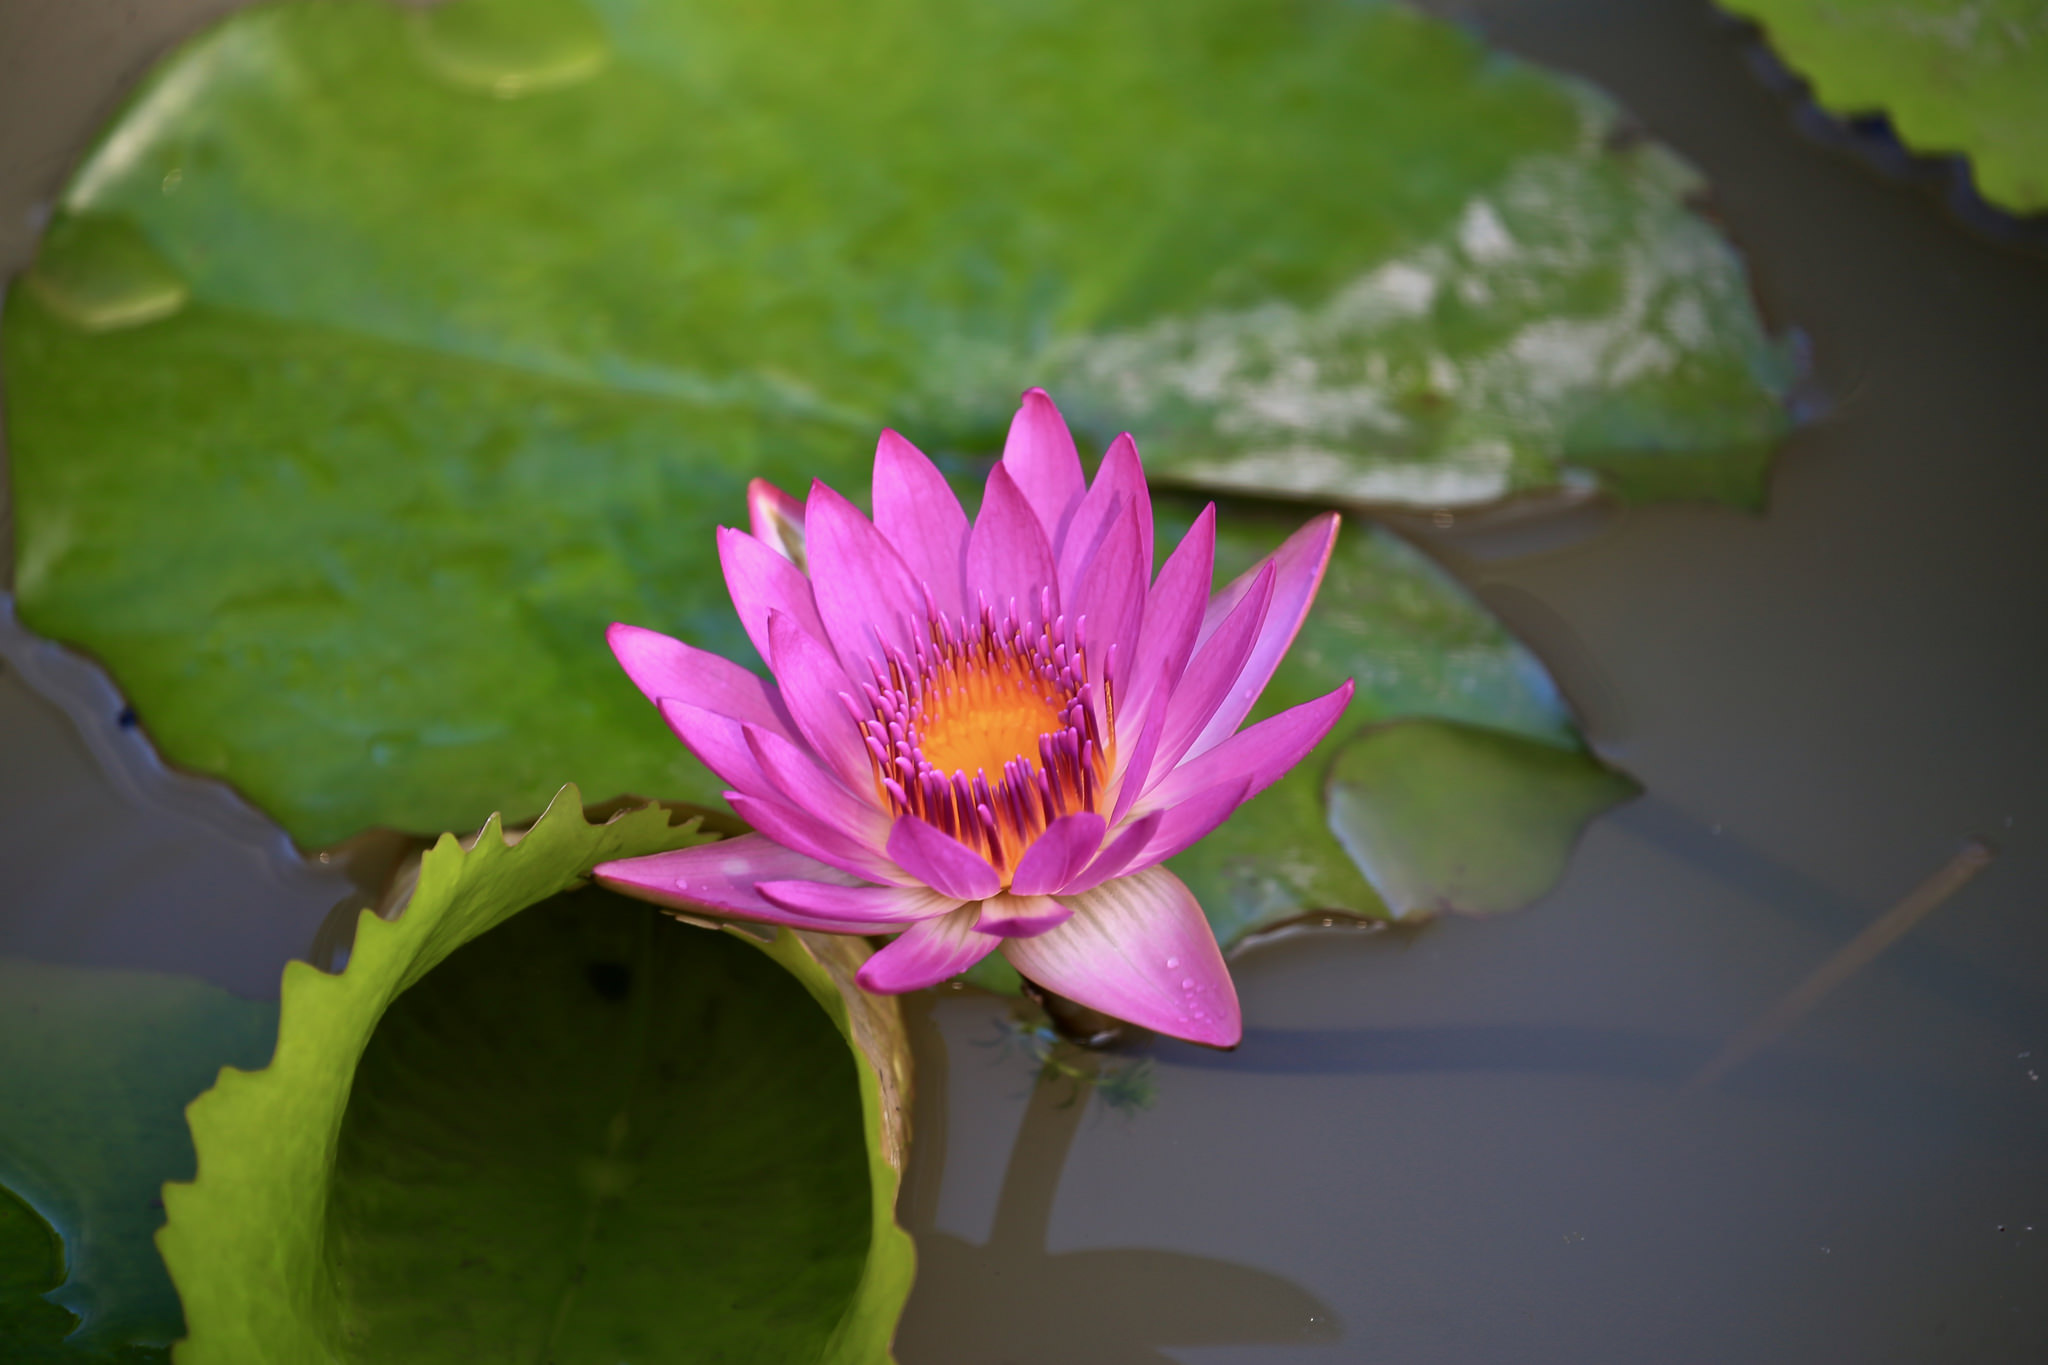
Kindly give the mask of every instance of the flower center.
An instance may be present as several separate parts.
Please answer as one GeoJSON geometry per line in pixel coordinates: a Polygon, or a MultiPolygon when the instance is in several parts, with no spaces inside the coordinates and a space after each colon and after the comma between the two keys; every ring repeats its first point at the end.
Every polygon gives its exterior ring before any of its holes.
{"type": "Polygon", "coordinates": [[[1017,859],[1048,823],[1064,814],[1096,808],[1113,749],[1109,696],[1091,680],[1082,633],[1064,618],[1028,627],[1012,612],[1000,622],[985,604],[977,621],[948,621],[934,614],[911,655],[894,654],[864,689],[870,709],[862,724],[881,793],[896,812],[916,815],[982,852],[1001,873],[1006,886],[1017,859]]]}
{"type": "Polygon", "coordinates": [[[1013,759],[1028,759],[1037,752],[1040,738],[1064,728],[1059,695],[1037,678],[1022,673],[1013,666],[1014,656],[1004,655],[993,668],[969,666],[949,670],[952,676],[944,686],[928,690],[920,731],[922,757],[940,774],[998,772],[1013,759]]]}

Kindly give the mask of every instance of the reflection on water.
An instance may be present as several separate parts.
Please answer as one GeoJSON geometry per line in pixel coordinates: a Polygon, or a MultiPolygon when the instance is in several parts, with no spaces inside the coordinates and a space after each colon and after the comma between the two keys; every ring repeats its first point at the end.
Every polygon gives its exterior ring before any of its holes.
{"type": "MultiPolygon", "coordinates": [[[[988,1234],[979,1244],[929,1224],[932,1200],[915,1190],[905,1195],[905,1218],[918,1238],[919,1268],[913,1303],[897,1342],[897,1355],[907,1365],[1164,1365],[1163,1347],[1331,1342],[1342,1336],[1335,1312],[1307,1291],[1278,1275],[1222,1259],[1155,1249],[1115,1247],[1054,1251],[1050,1239],[1055,1201],[1071,1147],[1086,1118],[1108,1112],[1068,1077],[1041,1075],[1034,1080],[1003,1173],[988,1234]]],[[[914,1163],[928,1183],[943,1170],[947,1142],[944,1091],[921,1102],[914,1163]]],[[[965,1074],[945,1070],[942,1044],[928,1019],[917,1021],[921,1077],[937,1071],[956,1081],[1016,1080],[1015,1058],[965,1074]]],[[[969,1014],[987,1010],[987,1001],[959,1001],[969,1014]]]]}

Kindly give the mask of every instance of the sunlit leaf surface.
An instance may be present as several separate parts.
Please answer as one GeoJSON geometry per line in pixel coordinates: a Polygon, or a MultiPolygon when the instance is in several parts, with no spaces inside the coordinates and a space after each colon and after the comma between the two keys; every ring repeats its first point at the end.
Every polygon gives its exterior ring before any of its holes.
{"type": "Polygon", "coordinates": [[[1692,177],[1658,147],[1614,136],[1608,111],[1581,87],[1485,52],[1467,33],[1393,5],[1358,3],[791,3],[465,0],[426,11],[350,0],[252,9],[192,43],[150,81],[76,174],[29,284],[9,298],[4,341],[23,620],[106,659],[168,757],[232,780],[308,845],[379,823],[429,832],[537,810],[558,782],[715,802],[719,785],[685,757],[595,643],[615,617],[745,655],[713,564],[711,525],[738,518],[749,475],[862,489],[876,428],[894,423],[964,473],[995,448],[1019,387],[1043,381],[1096,438],[1130,426],[1157,476],[1301,496],[1442,504],[1597,478],[1626,494],[1754,500],[1781,411],[1786,355],[1760,331],[1734,254],[1679,203],[1692,177]]]}
{"type": "Polygon", "coordinates": [[[1927,155],[1967,155],[1977,190],[1993,204],[2025,215],[2048,210],[2048,10],[2037,0],[1720,0],[1726,8],[1762,24],[1772,47],[1811,84],[1819,105],[1839,116],[1885,115],[1907,147],[1927,155]]]}
{"type": "Polygon", "coordinates": [[[851,939],[809,943],[785,932],[772,945],[680,924],[647,906],[575,885],[596,861],[685,845],[698,837],[654,807],[590,827],[568,788],[551,813],[512,847],[494,820],[466,852],[449,836],[425,857],[410,904],[391,922],[364,912],[346,970],[331,976],[295,962],[286,973],[277,1055],[263,1072],[230,1071],[190,1108],[200,1176],[163,1192],[170,1220],[158,1239],[184,1303],[190,1333],[180,1365],[261,1361],[463,1362],[484,1360],[881,1362],[909,1284],[911,1245],[893,1219],[907,1053],[892,1003],[845,995],[862,951],[851,939]]]}

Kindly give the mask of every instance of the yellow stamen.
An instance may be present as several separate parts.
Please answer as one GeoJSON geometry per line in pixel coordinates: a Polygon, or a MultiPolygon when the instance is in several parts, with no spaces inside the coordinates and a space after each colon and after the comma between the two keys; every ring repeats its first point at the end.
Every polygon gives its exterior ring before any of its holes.
{"type": "Polygon", "coordinates": [[[1010,656],[1000,654],[995,661],[962,660],[945,680],[926,694],[921,747],[924,758],[945,776],[964,771],[970,778],[984,771],[993,782],[1000,779],[1004,764],[1020,757],[1035,765],[1038,761],[1039,737],[1063,729],[1058,693],[1015,665],[1010,656]]]}

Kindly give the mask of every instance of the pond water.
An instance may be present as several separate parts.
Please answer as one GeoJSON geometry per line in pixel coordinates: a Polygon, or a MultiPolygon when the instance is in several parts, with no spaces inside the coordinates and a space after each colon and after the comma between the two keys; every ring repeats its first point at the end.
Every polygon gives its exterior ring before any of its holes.
{"type": "MultiPolygon", "coordinates": [[[[1249,946],[1235,962],[1248,1031],[1234,1054],[1153,1045],[1150,1105],[1118,1109],[1060,1083],[1033,1089],[1031,1062],[1002,1044],[1008,1004],[970,993],[916,999],[917,1127],[902,1215],[920,1245],[921,1272],[897,1341],[903,1365],[1296,1361],[2033,1361],[2048,1350],[2048,715],[2041,681],[2048,658],[2048,256],[1960,225],[1934,196],[1799,135],[1795,103],[1754,71],[1753,36],[1691,0],[1502,0],[1445,6],[1505,48],[1597,82],[1709,176],[1715,213],[1747,255],[1768,318],[1806,333],[1828,409],[1781,452],[1765,517],[1695,507],[1578,507],[1561,516],[1418,518],[1401,522],[1537,650],[1569,693],[1598,752],[1642,780],[1647,794],[1592,825],[1560,886],[1520,915],[1382,931],[1312,927],[1249,946]],[[1863,929],[1955,859],[1976,838],[1996,856],[1894,945],[1706,1085],[1701,1069],[1863,929]]],[[[258,998],[352,888],[346,861],[302,866],[266,822],[155,764],[98,675],[14,632],[0,674],[0,955],[192,973],[258,998]]],[[[16,7],[0,21],[0,266],[19,269],[63,170],[155,52],[229,6],[98,2],[16,7]]]]}

